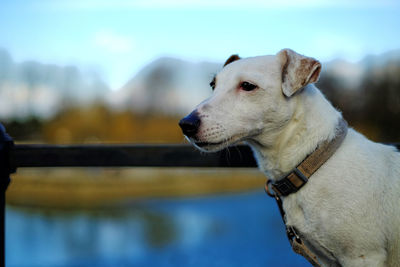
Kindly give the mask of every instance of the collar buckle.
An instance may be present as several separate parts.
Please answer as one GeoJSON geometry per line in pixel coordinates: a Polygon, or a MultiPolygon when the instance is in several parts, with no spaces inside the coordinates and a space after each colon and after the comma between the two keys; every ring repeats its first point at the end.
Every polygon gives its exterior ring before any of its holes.
{"type": "Polygon", "coordinates": [[[298,191],[302,186],[308,182],[308,180],[307,176],[296,167],[287,175],[282,179],[273,183],[272,185],[272,189],[277,193],[282,196],[286,196],[292,193],[294,193],[298,191]]]}

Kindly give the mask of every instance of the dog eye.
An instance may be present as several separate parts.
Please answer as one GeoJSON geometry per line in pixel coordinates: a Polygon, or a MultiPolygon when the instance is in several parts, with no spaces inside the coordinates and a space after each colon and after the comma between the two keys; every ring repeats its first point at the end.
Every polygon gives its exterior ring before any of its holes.
{"type": "Polygon", "coordinates": [[[257,86],[248,82],[242,82],[240,85],[241,88],[245,91],[251,91],[257,88],[257,86]]]}
{"type": "Polygon", "coordinates": [[[216,81],[215,76],[212,81],[209,83],[211,84],[209,84],[213,91],[215,88],[215,79],[216,81]]]}
{"type": "Polygon", "coordinates": [[[211,82],[209,83],[211,84],[209,84],[213,91],[215,88],[215,82],[213,81],[211,82]]]}

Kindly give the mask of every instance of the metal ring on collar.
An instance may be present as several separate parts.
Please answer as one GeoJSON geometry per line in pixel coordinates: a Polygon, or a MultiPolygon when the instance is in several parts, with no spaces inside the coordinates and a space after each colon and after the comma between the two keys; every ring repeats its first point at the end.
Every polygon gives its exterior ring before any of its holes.
{"type": "Polygon", "coordinates": [[[275,198],[276,194],[271,192],[273,192],[273,190],[274,189],[270,188],[270,184],[273,182],[269,179],[267,179],[264,189],[268,196],[275,198]]]}

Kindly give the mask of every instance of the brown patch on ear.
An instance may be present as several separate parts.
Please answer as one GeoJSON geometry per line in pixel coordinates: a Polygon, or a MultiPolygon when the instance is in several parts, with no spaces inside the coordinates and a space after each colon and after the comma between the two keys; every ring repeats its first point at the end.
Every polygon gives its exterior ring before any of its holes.
{"type": "Polygon", "coordinates": [[[311,83],[314,83],[318,80],[321,69],[321,65],[319,61],[318,61],[313,58],[304,56],[295,52],[295,51],[288,49],[283,49],[277,54],[280,61],[282,65],[282,90],[285,96],[289,97],[291,96],[305,86],[311,83]]]}
{"type": "Polygon", "coordinates": [[[297,77],[303,77],[303,82],[302,80],[301,86],[304,86],[310,83],[314,83],[318,80],[321,68],[321,64],[318,61],[311,58],[304,58],[300,60],[300,64],[296,70],[296,73],[297,77]]]}
{"type": "Polygon", "coordinates": [[[281,78],[283,84],[285,78],[287,74],[287,68],[289,64],[289,62],[287,52],[286,50],[282,50],[279,54],[278,57],[279,55],[283,64],[282,67],[282,73],[281,78]]]}
{"type": "Polygon", "coordinates": [[[319,79],[320,74],[321,70],[321,66],[320,62],[316,61],[313,64],[313,70],[312,74],[311,74],[309,79],[309,83],[314,83],[318,81],[319,79]]]}
{"type": "Polygon", "coordinates": [[[306,85],[307,81],[307,77],[311,69],[310,66],[311,65],[309,61],[309,60],[304,58],[300,60],[300,64],[299,65],[296,69],[295,74],[297,77],[302,79],[300,85],[302,87],[306,85]]]}
{"type": "Polygon", "coordinates": [[[240,59],[240,57],[236,54],[232,55],[226,60],[226,61],[223,66],[224,67],[229,64],[235,61],[240,59]]]}

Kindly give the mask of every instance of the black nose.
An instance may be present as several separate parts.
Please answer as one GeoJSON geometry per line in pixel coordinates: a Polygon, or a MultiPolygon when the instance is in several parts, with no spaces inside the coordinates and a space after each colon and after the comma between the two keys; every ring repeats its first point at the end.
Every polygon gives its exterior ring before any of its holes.
{"type": "Polygon", "coordinates": [[[181,127],[183,134],[187,136],[188,137],[193,137],[198,131],[200,124],[201,121],[199,117],[198,116],[196,111],[192,112],[192,113],[180,120],[179,125],[181,127]]]}

